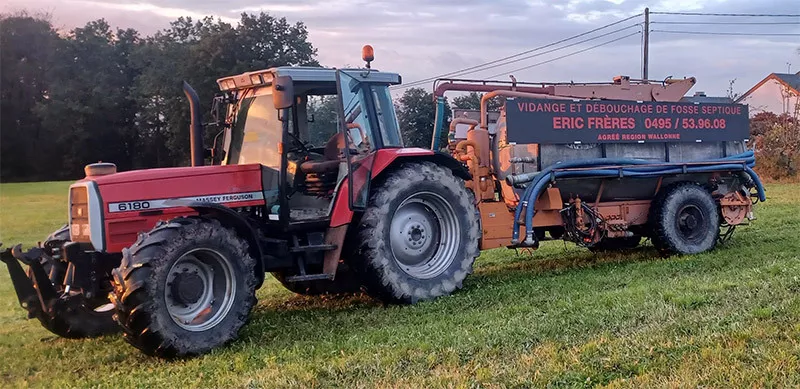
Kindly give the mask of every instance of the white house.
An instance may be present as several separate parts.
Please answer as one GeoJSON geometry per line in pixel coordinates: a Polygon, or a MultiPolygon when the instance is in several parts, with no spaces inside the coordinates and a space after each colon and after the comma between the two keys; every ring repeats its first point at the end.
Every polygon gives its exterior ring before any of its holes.
{"type": "Polygon", "coordinates": [[[749,111],[751,116],[761,112],[771,112],[779,115],[787,113],[796,117],[800,112],[800,72],[795,74],[785,73],[772,73],[762,80],[736,100],[737,103],[749,104],[749,111]]]}

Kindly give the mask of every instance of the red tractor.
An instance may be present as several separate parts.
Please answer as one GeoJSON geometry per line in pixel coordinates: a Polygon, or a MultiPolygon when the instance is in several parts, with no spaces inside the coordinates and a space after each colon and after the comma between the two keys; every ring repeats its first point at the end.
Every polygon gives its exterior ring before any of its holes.
{"type": "MultiPolygon", "coordinates": [[[[282,66],[218,79],[222,94],[215,99],[216,107],[227,103],[227,112],[211,149],[204,149],[198,97],[190,86],[183,85],[191,106],[191,167],[118,172],[113,164],[101,163],[86,166],[86,178],[70,186],[68,225],[52,234],[41,246],[23,253],[19,245],[0,254],[7,265],[21,305],[51,331],[66,338],[94,336],[123,329],[125,340],[146,353],[164,357],[200,354],[236,338],[256,301],[255,293],[269,272],[291,291],[306,294],[363,290],[386,303],[411,303],[447,295],[461,287],[481,249],[500,247],[537,248],[541,239],[564,239],[596,251],[633,248],[646,236],[663,253],[692,254],[709,250],[753,217],[753,203],[765,200],[764,189],[752,168],[756,158],[746,148],[748,108],[742,105],[678,101],[696,83],[693,78],[659,82],[618,77],[612,83],[550,84],[447,79],[436,87],[437,113],[443,114],[447,90],[487,92],[475,118],[459,117],[452,120],[445,152],[403,147],[389,87],[400,83],[400,75],[370,69],[371,48],[365,47],[366,69],[341,70],[282,66]],[[504,97],[504,107],[489,124],[488,99],[504,97]]],[[[436,116],[433,150],[444,127],[443,115],[436,116]]]]}
{"type": "Polygon", "coordinates": [[[24,252],[18,246],[3,253],[21,304],[49,330],[64,337],[87,337],[122,330],[127,341],[147,354],[170,357],[202,353],[236,338],[256,301],[255,293],[269,272],[291,291],[309,294],[363,290],[388,303],[411,303],[448,294],[461,286],[477,256],[480,231],[473,195],[463,185],[470,172],[451,156],[424,149],[404,148],[388,86],[400,83],[400,75],[368,69],[344,70],[295,67],[280,67],[219,79],[222,94],[217,101],[230,103],[224,127],[211,151],[203,149],[197,96],[190,86],[183,85],[192,107],[191,142],[192,167],[116,172],[114,164],[100,163],[86,166],[86,177],[69,187],[70,223],[50,236],[40,247],[24,252]],[[319,112],[319,104],[336,99],[336,112],[319,112]],[[213,166],[202,166],[208,155],[213,155],[213,166]],[[28,265],[26,274],[16,259],[28,265]]]}

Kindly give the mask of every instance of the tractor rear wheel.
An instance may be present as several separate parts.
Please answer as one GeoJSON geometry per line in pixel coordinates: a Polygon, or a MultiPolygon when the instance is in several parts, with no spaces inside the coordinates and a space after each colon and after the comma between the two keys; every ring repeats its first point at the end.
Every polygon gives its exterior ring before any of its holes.
{"type": "Polygon", "coordinates": [[[129,249],[124,250],[121,266],[113,271],[115,286],[113,296],[117,309],[117,319],[123,330],[126,341],[147,354],[162,357],[174,357],[201,354],[235,339],[241,327],[245,324],[256,301],[255,292],[256,278],[254,273],[255,261],[248,253],[248,244],[231,230],[224,227],[216,220],[194,217],[181,217],[161,225],[141,236],[129,249]]]}
{"type": "Polygon", "coordinates": [[[719,212],[716,202],[708,191],[696,183],[688,182],[678,182],[664,189],[652,202],[649,219],[652,230],[652,235],[651,239],[655,247],[664,255],[675,254],[694,254],[710,250],[715,247],[719,233],[719,212]]]}
{"type": "MultiPolygon", "coordinates": [[[[69,225],[66,225],[50,234],[40,246],[45,253],[40,260],[40,262],[46,273],[50,274],[54,268],[61,268],[57,273],[62,276],[51,280],[55,289],[61,296],[53,306],[50,313],[36,315],[42,326],[49,331],[58,336],[73,339],[95,337],[120,331],[120,329],[113,317],[114,312],[113,305],[109,303],[107,289],[94,298],[88,299],[79,291],[73,291],[68,294],[64,294],[63,274],[66,267],[61,257],[62,246],[70,241],[69,225]]],[[[34,279],[30,267],[27,272],[29,278],[34,279]]],[[[110,286],[107,277],[102,285],[110,286]]]]}
{"type": "Polygon", "coordinates": [[[361,243],[354,258],[354,265],[368,294],[388,303],[413,303],[419,300],[427,300],[450,294],[461,286],[467,275],[471,273],[474,260],[479,254],[480,227],[472,195],[466,188],[463,181],[453,175],[450,169],[427,162],[406,164],[389,174],[372,192],[369,203],[358,227],[358,237],[361,243]]]}

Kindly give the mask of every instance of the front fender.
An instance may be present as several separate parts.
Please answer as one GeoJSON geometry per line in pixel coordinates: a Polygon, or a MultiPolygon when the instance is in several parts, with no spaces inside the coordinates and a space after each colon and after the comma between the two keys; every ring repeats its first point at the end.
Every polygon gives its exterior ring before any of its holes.
{"type": "Polygon", "coordinates": [[[201,202],[190,200],[176,200],[168,200],[169,207],[185,207],[190,208],[197,212],[199,216],[204,216],[217,220],[225,227],[234,229],[238,235],[245,239],[248,243],[248,249],[250,254],[256,261],[256,267],[255,272],[258,282],[256,289],[262,285],[264,278],[264,268],[262,252],[258,237],[256,230],[247,219],[237,212],[225,206],[215,203],[201,202]]]}
{"type": "MultiPolygon", "coordinates": [[[[467,168],[461,163],[446,153],[438,152],[420,148],[406,148],[402,149],[383,149],[376,152],[372,168],[371,180],[374,181],[384,175],[395,167],[405,162],[414,162],[421,161],[432,162],[451,169],[454,175],[465,180],[470,180],[472,177],[467,168]]],[[[334,206],[331,215],[330,227],[337,227],[351,223],[354,212],[349,208],[348,199],[349,184],[346,178],[340,186],[334,201],[334,206]]]]}

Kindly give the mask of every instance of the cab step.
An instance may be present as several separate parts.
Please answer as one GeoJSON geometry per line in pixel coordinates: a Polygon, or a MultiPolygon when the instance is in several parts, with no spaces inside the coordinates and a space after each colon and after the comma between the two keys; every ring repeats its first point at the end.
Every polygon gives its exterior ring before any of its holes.
{"type": "Polygon", "coordinates": [[[332,244],[317,244],[315,245],[307,245],[291,247],[290,251],[294,253],[307,252],[316,252],[333,250],[337,248],[337,246],[332,244]]]}
{"type": "Polygon", "coordinates": [[[333,280],[335,275],[321,273],[321,274],[298,275],[286,277],[285,280],[287,282],[312,281],[321,280],[333,280]]]}

